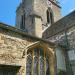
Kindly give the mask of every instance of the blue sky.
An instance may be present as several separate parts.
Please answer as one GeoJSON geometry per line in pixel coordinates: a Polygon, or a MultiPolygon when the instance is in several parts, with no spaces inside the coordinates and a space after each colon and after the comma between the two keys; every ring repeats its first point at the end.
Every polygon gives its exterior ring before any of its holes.
{"type": "Polygon", "coordinates": [[[72,0],[57,0],[59,1],[62,8],[61,12],[62,14],[62,16],[64,16],[68,14],[69,13],[70,13],[75,10],[75,0],[70,1],[72,0]]]}
{"type": "MultiPolygon", "coordinates": [[[[15,25],[16,13],[16,9],[19,4],[21,0],[1,0],[0,3],[0,22],[6,23],[6,24],[14,26],[15,25]]],[[[57,0],[59,1],[62,8],[61,12],[62,14],[62,16],[64,16],[73,11],[74,9],[75,11],[75,0],[70,1],[72,0],[57,0]]]]}

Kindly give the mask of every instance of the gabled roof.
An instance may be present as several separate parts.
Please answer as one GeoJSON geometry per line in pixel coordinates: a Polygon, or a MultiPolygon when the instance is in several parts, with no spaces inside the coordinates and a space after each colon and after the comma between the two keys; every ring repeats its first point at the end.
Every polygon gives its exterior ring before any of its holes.
{"type": "Polygon", "coordinates": [[[3,23],[0,23],[0,28],[5,29],[3,30],[8,30],[12,32],[14,32],[24,36],[25,37],[29,38],[33,40],[44,42],[50,44],[51,46],[55,46],[55,44],[44,39],[33,36],[28,34],[24,31],[22,30],[11,26],[3,23]]]}
{"type": "Polygon", "coordinates": [[[46,39],[57,34],[66,30],[70,28],[75,25],[75,11],[73,11],[73,12],[64,17],[55,23],[50,26],[43,34],[43,37],[46,39]]]}

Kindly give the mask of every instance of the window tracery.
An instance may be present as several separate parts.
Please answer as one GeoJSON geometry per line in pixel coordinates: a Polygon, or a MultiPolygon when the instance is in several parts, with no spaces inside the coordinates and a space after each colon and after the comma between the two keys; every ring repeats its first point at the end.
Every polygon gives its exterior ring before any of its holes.
{"type": "Polygon", "coordinates": [[[21,17],[21,23],[20,28],[24,30],[25,28],[25,15],[24,13],[21,17]]]}
{"type": "Polygon", "coordinates": [[[31,53],[31,51],[26,54],[28,54],[27,57],[27,62],[26,71],[26,75],[50,75],[50,71],[49,58],[45,55],[47,54],[43,52],[45,52],[43,48],[34,48],[33,48],[31,53]],[[45,68],[45,66],[46,66],[46,67],[45,68]],[[33,72],[33,73],[32,74],[32,72],[33,72]]]}
{"type": "Polygon", "coordinates": [[[43,57],[40,57],[40,75],[44,75],[44,61],[43,57]]]}
{"type": "Polygon", "coordinates": [[[32,56],[33,55],[29,54],[27,56],[26,68],[26,75],[31,75],[32,63],[32,56]]]}
{"type": "Polygon", "coordinates": [[[50,75],[50,70],[49,63],[49,59],[50,58],[46,57],[46,75],[50,75]]]}
{"type": "Polygon", "coordinates": [[[47,12],[47,23],[49,24],[53,24],[54,20],[53,13],[50,7],[49,9],[48,7],[47,12]]]}

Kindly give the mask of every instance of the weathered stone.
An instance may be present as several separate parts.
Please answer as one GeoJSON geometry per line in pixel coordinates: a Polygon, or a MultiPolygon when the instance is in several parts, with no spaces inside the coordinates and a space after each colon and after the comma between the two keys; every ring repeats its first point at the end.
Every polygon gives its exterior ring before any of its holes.
{"type": "MultiPolygon", "coordinates": [[[[26,75],[26,66],[27,58],[26,59],[27,55],[28,52],[26,51],[31,50],[33,49],[31,48],[37,47],[41,47],[42,44],[43,46],[43,44],[48,47],[51,48],[51,51],[50,51],[53,55],[54,57],[54,50],[53,49],[54,45],[51,46],[49,43],[38,38],[34,37],[24,34],[23,33],[23,32],[19,34],[17,34],[19,33],[15,31],[14,33],[13,30],[5,29],[2,28],[1,32],[0,33],[0,40],[3,40],[5,42],[0,43],[0,64],[2,65],[9,66],[7,65],[18,67],[16,66],[20,67],[16,75],[26,75]]],[[[0,26],[2,25],[1,23],[0,26]]],[[[1,30],[1,26],[0,28],[1,30]]]]}

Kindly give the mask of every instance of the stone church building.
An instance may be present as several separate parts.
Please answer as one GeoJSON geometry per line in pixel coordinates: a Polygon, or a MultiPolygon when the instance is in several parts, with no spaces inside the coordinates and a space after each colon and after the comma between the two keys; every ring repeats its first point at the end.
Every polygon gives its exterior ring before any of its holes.
{"type": "Polygon", "coordinates": [[[17,8],[16,13],[16,23],[15,27],[10,26],[3,23],[0,23],[0,75],[75,75],[75,11],[74,11],[68,15],[62,18],[61,17],[61,8],[58,1],[56,0],[22,0],[20,4],[17,8]]]}

